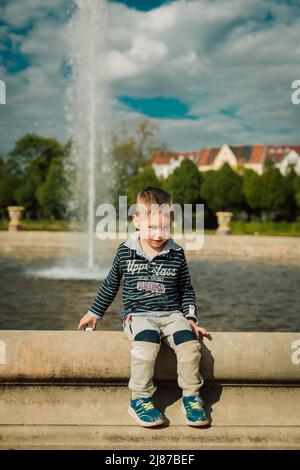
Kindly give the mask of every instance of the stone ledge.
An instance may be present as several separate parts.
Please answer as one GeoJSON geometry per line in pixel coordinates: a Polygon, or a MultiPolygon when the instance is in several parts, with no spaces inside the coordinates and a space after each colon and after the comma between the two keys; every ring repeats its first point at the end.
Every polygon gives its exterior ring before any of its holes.
{"type": "MultiPolygon", "coordinates": [[[[124,332],[106,331],[85,332],[71,331],[9,331],[1,330],[0,335],[0,382],[60,381],[73,382],[94,381],[98,382],[107,381],[116,382],[128,380],[130,375],[130,344],[124,332]]],[[[300,348],[300,333],[224,332],[211,332],[211,339],[206,338],[201,342],[202,354],[200,369],[205,380],[211,380],[241,382],[257,381],[269,383],[277,383],[300,382],[300,364],[294,364],[292,358],[297,346],[300,348]]],[[[156,379],[161,380],[176,380],[176,359],[172,350],[163,344],[156,365],[156,379]]]]}
{"type": "Polygon", "coordinates": [[[124,332],[6,331],[0,331],[0,449],[223,449],[300,449],[300,365],[292,362],[293,343],[300,338],[300,333],[211,333],[212,340],[205,339],[202,343],[202,359],[200,367],[205,380],[201,393],[205,401],[205,407],[212,426],[205,429],[195,429],[185,425],[180,402],[181,392],[176,383],[176,359],[173,352],[164,345],[158,358],[155,379],[158,389],[154,396],[155,405],[166,415],[166,426],[159,429],[144,429],[137,425],[127,414],[130,393],[127,386],[130,370],[130,344],[124,332]]]}
{"type": "MultiPolygon", "coordinates": [[[[287,262],[299,266],[300,258],[300,248],[299,237],[276,236],[230,235],[216,235],[204,234],[204,246],[200,249],[189,251],[186,246],[185,239],[175,238],[178,243],[186,249],[188,258],[191,259],[196,256],[200,259],[207,257],[217,258],[228,257],[247,259],[260,259],[271,260],[282,263],[287,262]]],[[[30,253],[39,255],[48,253],[55,256],[71,253],[81,253],[86,255],[86,233],[45,231],[26,231],[12,232],[0,231],[0,253],[6,255],[30,253]]],[[[123,233],[122,238],[102,240],[99,240],[95,235],[95,253],[102,254],[108,249],[115,250],[119,244],[127,239],[127,234],[123,233]]]]}
{"type": "Polygon", "coordinates": [[[158,450],[205,450],[238,449],[243,450],[286,449],[293,450],[300,449],[300,435],[299,428],[285,427],[247,427],[243,426],[225,427],[216,426],[206,429],[194,429],[187,426],[177,426],[160,429],[146,429],[135,426],[14,426],[6,426],[0,425],[0,449],[4,450],[39,449],[47,450],[61,449],[84,449],[129,450],[133,449],[158,450]]]}
{"type": "MultiPolygon", "coordinates": [[[[76,384],[72,386],[30,385],[21,386],[9,385],[1,385],[0,420],[0,425],[65,425],[132,426],[134,422],[127,412],[130,396],[130,392],[125,384],[121,386],[89,386],[76,384]]],[[[251,426],[296,427],[300,430],[300,386],[273,386],[253,385],[233,386],[215,383],[205,384],[200,393],[204,398],[206,412],[213,426],[251,426]]],[[[175,382],[167,385],[158,381],[158,388],[153,398],[156,406],[165,416],[166,421],[171,427],[184,425],[184,416],[181,410],[181,391],[175,382]]]]}

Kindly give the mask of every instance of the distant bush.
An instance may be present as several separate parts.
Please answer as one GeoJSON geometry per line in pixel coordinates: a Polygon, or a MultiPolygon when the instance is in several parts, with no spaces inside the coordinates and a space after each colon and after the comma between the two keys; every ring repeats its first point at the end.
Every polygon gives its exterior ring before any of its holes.
{"type": "Polygon", "coordinates": [[[300,236],[300,220],[293,222],[285,222],[287,221],[275,222],[269,221],[265,222],[253,221],[249,222],[237,221],[232,221],[231,228],[232,234],[248,234],[253,235],[253,234],[290,236],[300,236]]]}

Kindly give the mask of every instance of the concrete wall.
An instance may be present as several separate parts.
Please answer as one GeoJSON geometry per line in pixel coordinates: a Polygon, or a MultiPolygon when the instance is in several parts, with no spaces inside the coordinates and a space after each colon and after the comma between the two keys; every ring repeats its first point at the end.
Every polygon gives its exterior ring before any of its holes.
{"type": "Polygon", "coordinates": [[[129,341],[123,332],[27,331],[0,331],[0,449],[222,449],[300,449],[300,333],[211,333],[211,339],[205,339],[202,343],[202,358],[200,366],[205,382],[201,392],[212,427],[199,431],[186,426],[180,405],[181,392],[176,383],[176,364],[174,352],[163,345],[158,358],[155,379],[158,389],[154,397],[155,405],[165,414],[166,424],[163,428],[150,429],[140,428],[127,413],[130,394],[127,385],[130,373],[130,352],[129,341]]]}
{"type": "MultiPolygon", "coordinates": [[[[97,381],[127,381],[130,373],[130,348],[128,339],[123,332],[109,332],[97,331],[93,332],[55,331],[0,331],[0,381],[7,381],[97,381]]],[[[247,333],[229,332],[223,333],[211,333],[211,339],[206,338],[201,342],[202,350],[201,371],[205,379],[211,380],[241,382],[245,381],[278,382],[300,382],[300,333],[261,333],[251,332],[247,333]]],[[[176,376],[176,364],[174,352],[163,344],[157,363],[156,374],[157,380],[174,380],[176,376]]]]}

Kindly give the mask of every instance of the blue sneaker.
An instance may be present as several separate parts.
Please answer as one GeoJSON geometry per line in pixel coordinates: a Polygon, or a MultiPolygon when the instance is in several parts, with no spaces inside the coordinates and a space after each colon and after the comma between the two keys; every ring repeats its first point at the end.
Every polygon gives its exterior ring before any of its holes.
{"type": "Polygon", "coordinates": [[[193,426],[204,426],[210,423],[206,415],[203,407],[204,403],[201,397],[197,395],[193,396],[182,396],[182,411],[186,417],[186,424],[193,426]]]}
{"type": "Polygon", "coordinates": [[[144,397],[140,396],[134,399],[131,399],[130,404],[128,408],[128,412],[130,416],[134,418],[141,426],[147,427],[151,427],[160,425],[164,423],[163,415],[155,408],[151,397],[144,397]]]}

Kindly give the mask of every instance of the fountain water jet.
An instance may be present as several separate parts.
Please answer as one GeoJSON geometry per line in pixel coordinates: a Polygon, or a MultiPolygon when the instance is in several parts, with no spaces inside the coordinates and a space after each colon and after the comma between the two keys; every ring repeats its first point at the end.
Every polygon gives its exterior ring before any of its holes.
{"type": "Polygon", "coordinates": [[[84,220],[87,225],[87,252],[88,268],[92,269],[94,265],[94,236],[95,202],[109,202],[109,196],[113,181],[112,166],[109,160],[108,142],[105,134],[104,125],[108,116],[108,89],[106,54],[107,5],[105,0],[75,0],[75,11],[68,25],[68,43],[70,54],[70,64],[72,68],[72,80],[67,92],[67,114],[70,124],[70,132],[73,142],[72,161],[73,167],[69,175],[73,178],[71,182],[72,194],[69,207],[71,212],[76,213],[80,220],[84,220]]]}
{"type": "Polygon", "coordinates": [[[81,279],[102,277],[108,269],[101,253],[101,260],[97,260],[97,267],[95,263],[95,223],[96,205],[113,202],[112,189],[114,185],[114,166],[111,155],[107,130],[110,118],[109,107],[109,97],[108,68],[106,58],[107,5],[106,0],[74,0],[74,11],[66,27],[66,36],[68,57],[71,73],[71,77],[66,89],[65,112],[67,127],[67,135],[72,141],[71,151],[65,162],[65,171],[68,179],[71,192],[68,203],[68,209],[71,221],[70,226],[72,233],[69,244],[70,249],[63,260],[58,260],[48,268],[31,272],[35,276],[65,279],[81,279]]]}
{"type": "Polygon", "coordinates": [[[72,80],[67,92],[67,115],[69,119],[71,135],[73,142],[73,150],[71,155],[73,168],[70,173],[71,178],[70,185],[73,189],[69,207],[71,212],[75,212],[79,218],[87,223],[88,242],[87,247],[88,268],[93,270],[94,262],[94,234],[95,202],[109,202],[109,195],[113,182],[113,170],[109,156],[104,128],[104,124],[108,113],[108,88],[106,56],[107,5],[105,0],[75,0],[75,11],[68,25],[67,36],[72,74],[72,80]]]}

